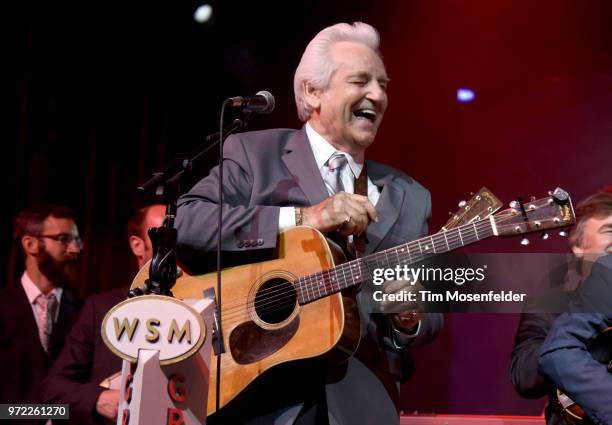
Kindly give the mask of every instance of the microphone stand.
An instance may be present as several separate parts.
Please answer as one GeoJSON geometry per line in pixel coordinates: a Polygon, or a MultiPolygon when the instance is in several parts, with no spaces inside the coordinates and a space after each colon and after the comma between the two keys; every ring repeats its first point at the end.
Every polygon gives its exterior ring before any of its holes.
{"type": "MultiPolygon", "coordinates": [[[[150,194],[161,196],[166,207],[166,213],[162,227],[149,229],[148,234],[152,242],[153,254],[149,270],[149,277],[142,286],[130,290],[128,296],[133,297],[152,293],[162,295],[172,296],[171,289],[177,278],[176,249],[177,232],[174,226],[177,208],[177,199],[181,192],[181,184],[183,180],[192,170],[194,162],[219,144],[220,140],[220,133],[216,132],[207,136],[202,144],[191,152],[187,158],[176,158],[170,162],[164,171],[155,173],[144,183],[137,188],[138,193],[143,195],[150,194]]],[[[249,114],[245,113],[242,119],[237,118],[223,130],[224,139],[231,134],[243,128],[248,124],[249,114]]]]}
{"type": "MultiPolygon", "coordinates": [[[[153,173],[151,177],[144,183],[137,188],[137,192],[143,195],[153,193],[159,196],[165,193],[166,182],[182,172],[190,172],[192,169],[192,163],[196,161],[203,155],[215,147],[219,142],[219,131],[206,136],[204,142],[188,154],[186,158],[176,158],[169,163],[164,171],[153,173]]],[[[224,139],[231,134],[247,126],[250,116],[250,111],[244,111],[244,117],[241,119],[237,118],[229,125],[223,129],[224,139]]],[[[178,178],[182,179],[182,173],[178,178]]]]}
{"type": "MultiPolygon", "coordinates": [[[[213,344],[217,358],[216,401],[216,412],[220,407],[220,389],[221,355],[225,350],[222,330],[221,311],[221,260],[223,184],[223,142],[227,136],[245,127],[248,123],[251,111],[244,108],[242,119],[236,119],[227,127],[223,127],[225,109],[230,103],[228,98],[222,105],[220,121],[220,131],[207,136],[202,146],[191,152],[188,158],[177,158],[172,161],[163,172],[157,172],[136,190],[142,194],[151,193],[162,197],[166,206],[166,214],[162,227],[150,229],[148,233],[152,241],[153,255],[149,270],[149,277],[141,287],[130,290],[128,296],[132,297],[151,293],[169,296],[173,296],[171,289],[175,283],[177,275],[176,252],[177,231],[174,227],[174,221],[177,210],[177,199],[181,191],[181,183],[185,176],[191,172],[195,161],[219,144],[219,191],[218,214],[217,267],[216,311],[214,316],[213,331],[213,344]]],[[[209,289],[202,296],[214,298],[214,293],[209,289]]]]}

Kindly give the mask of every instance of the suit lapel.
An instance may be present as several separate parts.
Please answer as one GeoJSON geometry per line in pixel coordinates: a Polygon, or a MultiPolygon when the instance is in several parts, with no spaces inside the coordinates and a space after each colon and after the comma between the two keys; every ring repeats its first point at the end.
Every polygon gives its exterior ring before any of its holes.
{"type": "Polygon", "coordinates": [[[376,250],[391,228],[397,220],[404,200],[404,191],[400,189],[397,185],[393,183],[393,174],[388,174],[384,175],[376,174],[375,167],[368,163],[368,167],[369,177],[375,185],[382,188],[376,208],[379,214],[379,221],[370,223],[367,230],[368,243],[365,254],[370,254],[376,250]]]}
{"type": "Polygon", "coordinates": [[[286,151],[282,158],[284,163],[298,185],[305,195],[309,205],[314,205],[322,201],[329,196],[328,194],[315,161],[305,130],[301,129],[292,136],[285,147],[286,151]]]}
{"type": "Polygon", "coordinates": [[[50,354],[53,359],[58,356],[64,343],[64,339],[70,330],[78,315],[81,303],[74,293],[67,288],[69,287],[64,287],[63,293],[60,302],[59,313],[57,322],[54,324],[50,340],[50,354]]]}
{"type": "Polygon", "coordinates": [[[73,292],[66,287],[64,287],[62,297],[60,303],[60,308],[58,318],[56,325],[56,329],[61,329],[65,327],[71,327],[73,319],[77,315],[80,308],[80,302],[73,292]]]}

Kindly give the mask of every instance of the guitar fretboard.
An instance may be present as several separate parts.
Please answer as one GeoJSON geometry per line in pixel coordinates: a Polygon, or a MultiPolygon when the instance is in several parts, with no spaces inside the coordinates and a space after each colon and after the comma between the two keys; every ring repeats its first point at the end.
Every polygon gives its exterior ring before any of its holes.
{"type": "Polygon", "coordinates": [[[448,252],[493,236],[493,228],[489,219],[464,225],[452,230],[442,232],[344,263],[336,267],[299,278],[294,282],[297,292],[299,305],[303,305],[352,287],[371,281],[373,270],[383,268],[392,268],[417,263],[438,254],[448,252]]]}

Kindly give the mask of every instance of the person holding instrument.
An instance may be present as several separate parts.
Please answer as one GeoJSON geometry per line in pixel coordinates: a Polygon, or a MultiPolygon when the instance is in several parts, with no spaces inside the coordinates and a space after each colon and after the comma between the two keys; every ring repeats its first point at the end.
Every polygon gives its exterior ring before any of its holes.
{"type": "MultiPolygon", "coordinates": [[[[379,35],[371,25],[359,22],[352,24],[337,24],[320,31],[306,48],[295,74],[294,89],[299,118],[306,124],[301,130],[277,129],[231,135],[225,143],[222,245],[224,258],[247,263],[276,248],[279,231],[296,226],[310,226],[334,239],[349,258],[385,249],[426,235],[431,212],[430,193],[411,177],[389,166],[366,160],[366,150],[374,141],[388,104],[387,91],[389,80],[379,52],[379,35]]],[[[211,423],[282,424],[343,424],[398,423],[399,385],[410,376],[413,364],[409,348],[430,342],[442,327],[442,316],[420,314],[409,311],[392,315],[370,314],[365,306],[371,301],[358,294],[357,301],[361,308],[361,341],[357,353],[342,364],[327,363],[319,358],[279,365],[266,372],[218,413],[209,418],[211,423]]],[[[219,170],[215,168],[178,201],[177,222],[179,259],[189,266],[216,250],[219,170]]]]}

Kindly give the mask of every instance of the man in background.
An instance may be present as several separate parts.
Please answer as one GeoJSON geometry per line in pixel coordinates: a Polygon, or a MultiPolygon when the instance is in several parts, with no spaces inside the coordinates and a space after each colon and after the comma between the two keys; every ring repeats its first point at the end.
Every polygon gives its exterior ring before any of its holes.
{"type": "Polygon", "coordinates": [[[40,403],[40,387],[49,367],[58,356],[63,345],[65,336],[78,316],[81,302],[70,288],[76,284],[78,276],[79,256],[83,246],[75,220],[74,211],[64,206],[51,204],[40,204],[29,208],[19,213],[14,222],[13,237],[25,258],[25,270],[17,282],[4,288],[0,292],[0,403],[40,403]]]}
{"type": "MultiPolygon", "coordinates": [[[[86,301],[81,314],[66,340],[66,344],[53,368],[50,370],[43,389],[43,398],[46,403],[68,403],[70,407],[70,419],[68,423],[81,424],[90,424],[114,422],[118,411],[119,389],[103,389],[100,384],[103,380],[120,371],[122,362],[120,358],[112,353],[103,342],[100,331],[103,318],[112,307],[127,298],[129,287],[123,287],[105,293],[91,296],[86,301]]],[[[128,242],[140,268],[152,258],[153,248],[147,232],[149,228],[161,226],[165,213],[165,206],[157,204],[139,209],[128,221],[128,242]]]]}
{"type": "Polygon", "coordinates": [[[538,360],[541,347],[555,321],[569,306],[570,301],[579,283],[590,274],[589,264],[595,259],[591,255],[600,255],[612,246],[612,229],[601,228],[601,223],[608,221],[612,222],[612,192],[601,191],[582,200],[576,207],[576,226],[572,229],[569,240],[570,248],[578,260],[568,262],[568,269],[564,276],[556,276],[559,289],[548,294],[545,298],[529,301],[526,307],[529,312],[522,313],[512,354],[510,372],[512,383],[519,395],[526,398],[537,398],[549,395],[549,402],[545,411],[548,425],[567,423],[556,405],[556,384],[538,372],[538,360]]]}
{"type": "Polygon", "coordinates": [[[591,216],[584,224],[582,229],[577,227],[581,241],[579,249],[574,251],[581,259],[581,274],[585,280],[578,289],[569,306],[568,311],[556,320],[540,350],[539,367],[541,374],[551,381],[581,407],[594,424],[612,424],[612,405],[610,397],[612,393],[612,376],[608,358],[605,364],[597,360],[592,353],[594,339],[602,332],[612,326],[612,193],[604,193],[596,195],[607,200],[607,208],[591,216]]]}

